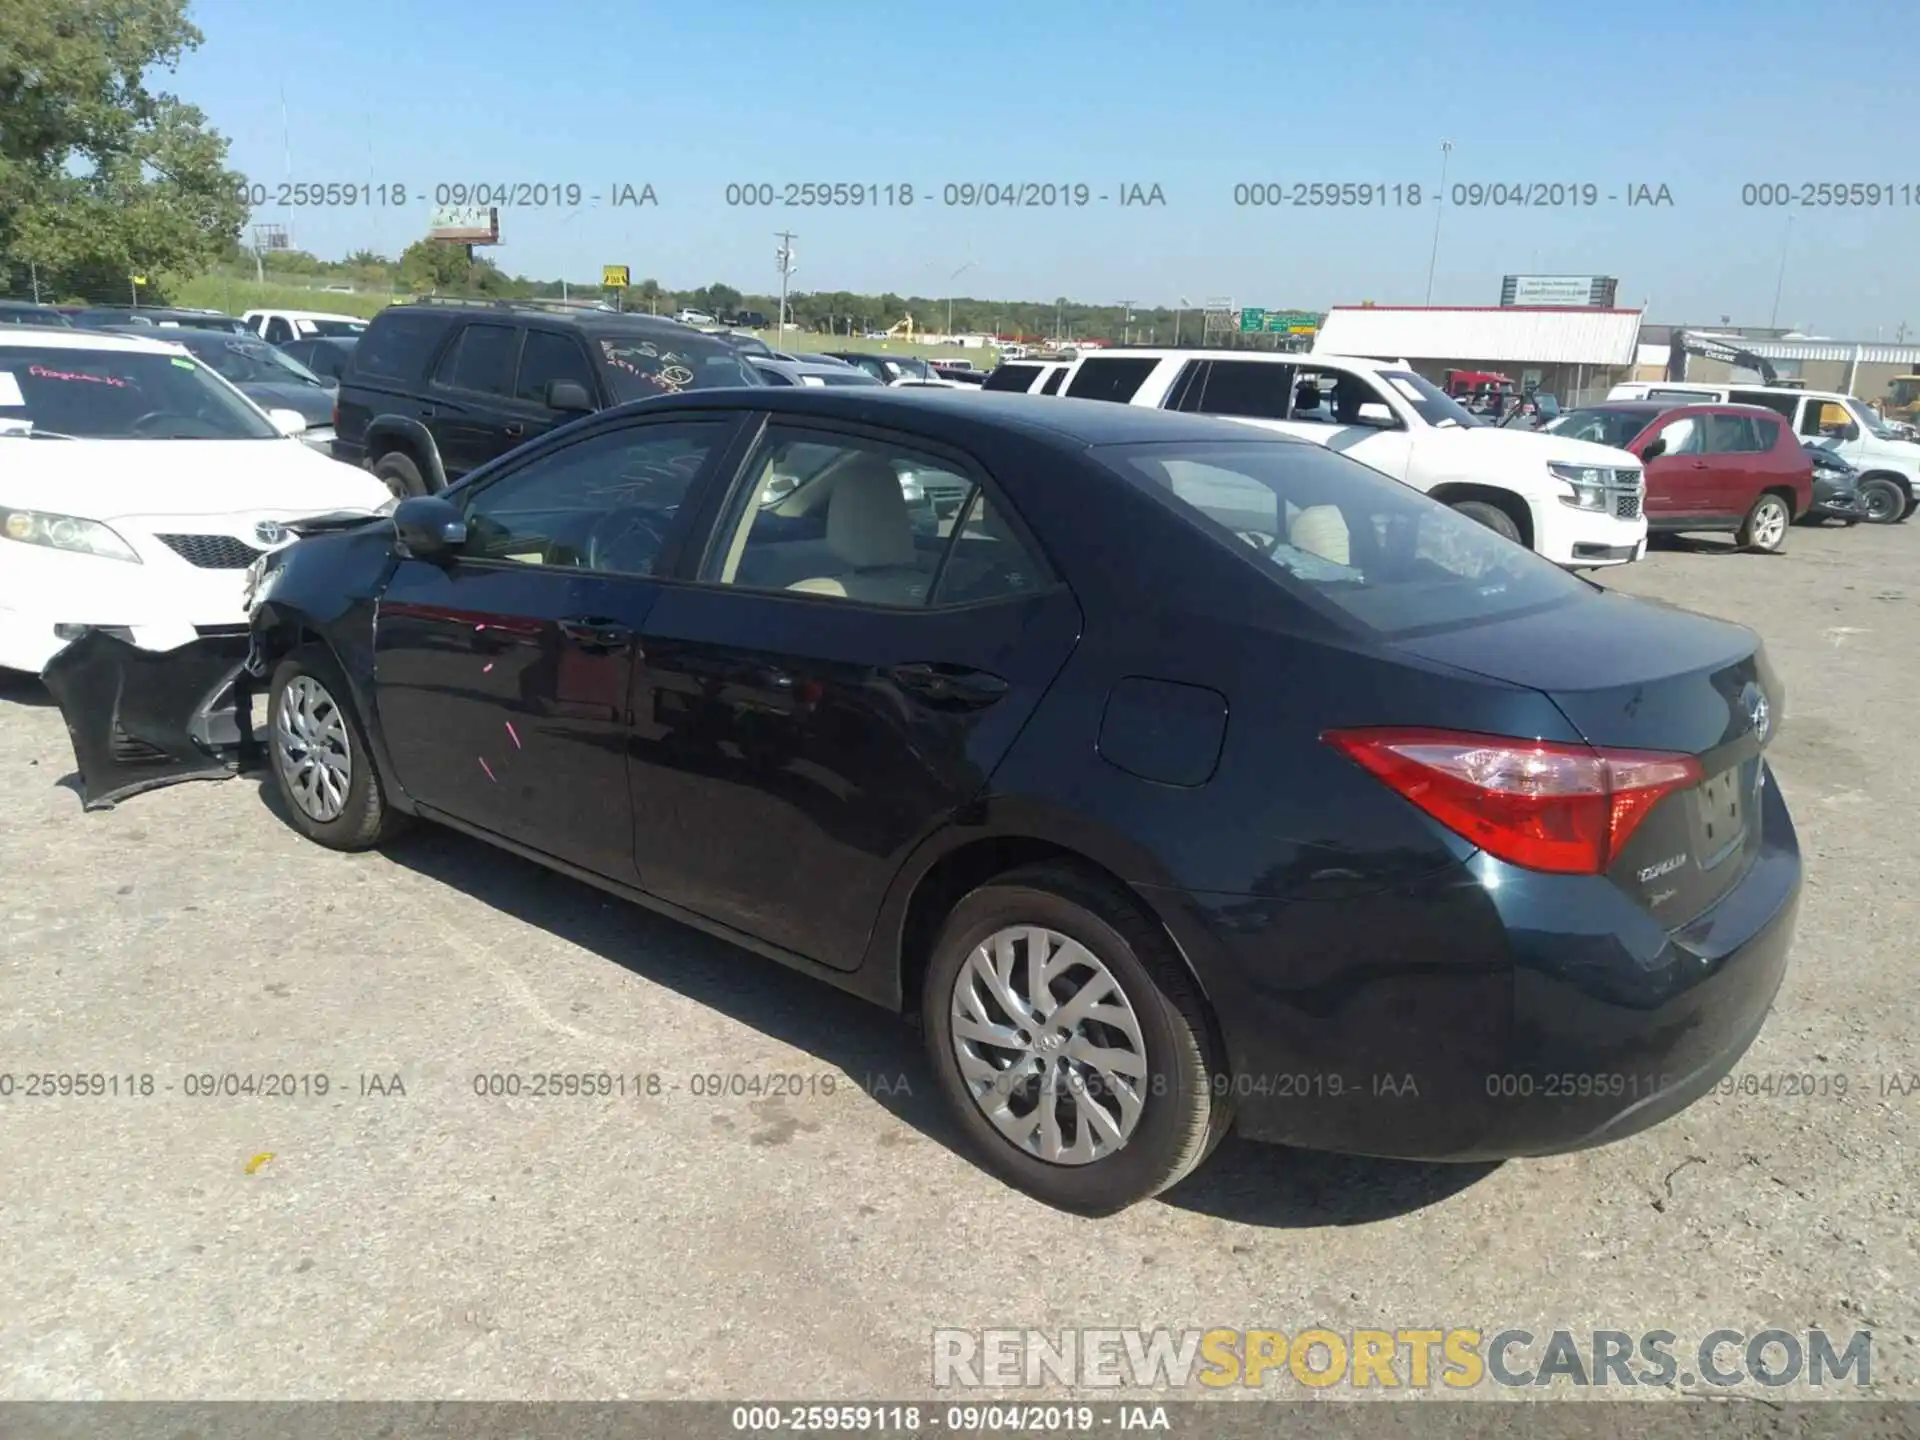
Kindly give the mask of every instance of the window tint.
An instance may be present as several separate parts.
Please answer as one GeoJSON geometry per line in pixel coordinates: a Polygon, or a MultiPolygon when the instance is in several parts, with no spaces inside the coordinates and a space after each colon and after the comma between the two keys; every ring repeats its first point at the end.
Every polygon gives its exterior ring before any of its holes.
{"type": "Polygon", "coordinates": [[[1070,368],[1064,364],[1053,368],[1041,386],[1038,393],[1049,396],[1058,394],[1070,368]]]}
{"type": "Polygon", "coordinates": [[[595,396],[596,387],[591,365],[579,343],[570,336],[534,329],[526,333],[520,357],[516,395],[521,399],[545,405],[549,383],[559,380],[575,381],[584,387],[589,397],[595,396]]]}
{"type": "Polygon", "coordinates": [[[1111,401],[1124,403],[1130,400],[1159,362],[1155,359],[1143,357],[1093,357],[1082,361],[1064,393],[1069,397],[1111,401]]]}
{"type": "Polygon", "coordinates": [[[1716,413],[1705,417],[1706,444],[1705,451],[1710,454],[1741,454],[1754,453],[1760,449],[1757,433],[1750,416],[1716,413]]]}
{"type": "Polygon", "coordinates": [[[272,343],[295,339],[292,327],[286,319],[277,316],[269,319],[263,338],[272,343]]]}
{"type": "Polygon", "coordinates": [[[964,516],[952,537],[950,550],[937,582],[933,603],[937,605],[966,604],[1030,593],[1046,584],[1046,574],[1010,528],[993,499],[976,486],[964,516]]]}
{"type": "Polygon", "coordinates": [[[1660,458],[1704,453],[1704,428],[1697,416],[1682,416],[1668,422],[1658,433],[1656,438],[1665,442],[1665,447],[1660,458]]]}
{"type": "Polygon", "coordinates": [[[982,390],[1020,392],[1027,391],[1040,370],[1039,366],[1015,364],[1001,364],[983,381],[982,390]]]}
{"type": "Polygon", "coordinates": [[[402,380],[417,378],[424,366],[427,356],[445,332],[444,316],[401,311],[387,313],[375,321],[354,349],[352,365],[354,375],[379,379],[402,380]]]}
{"type": "Polygon", "coordinates": [[[801,593],[890,606],[924,607],[953,531],[972,505],[973,482],[938,460],[884,442],[827,436],[820,432],[773,426],[768,430],[708,549],[700,577],[712,583],[801,593]]]}
{"type": "Polygon", "coordinates": [[[515,359],[519,333],[514,326],[479,323],[465,326],[439,365],[434,378],[435,384],[488,394],[512,395],[515,359]]]}
{"type": "MultiPolygon", "coordinates": [[[[1360,407],[1366,403],[1386,403],[1375,389],[1359,376],[1340,371],[1318,370],[1303,367],[1293,387],[1292,420],[1349,426],[1358,423],[1360,407]]],[[[1208,386],[1209,398],[1212,391],[1211,379],[1208,386]]]]}
{"type": "Polygon", "coordinates": [[[1732,391],[1729,396],[1731,403],[1760,406],[1774,411],[1789,419],[1793,416],[1798,400],[1797,396],[1776,394],[1760,391],[1732,391]]]}
{"type": "Polygon", "coordinates": [[[1382,474],[1323,447],[1226,441],[1096,447],[1090,454],[1217,540],[1222,550],[1248,558],[1290,592],[1347,620],[1384,635],[1453,625],[1587,597],[1587,585],[1531,551],[1382,474]]]}
{"type": "Polygon", "coordinates": [[[652,574],[667,534],[696,476],[729,429],[722,421],[693,421],[646,425],[598,435],[541,458],[471,493],[463,506],[470,531],[465,553],[478,558],[636,575],[652,574]]]}
{"type": "Polygon", "coordinates": [[[1204,392],[1196,409],[1208,414],[1269,419],[1286,419],[1288,395],[1293,376],[1293,366],[1253,361],[1216,361],[1210,364],[1204,380],[1204,392]]]}
{"type": "Polygon", "coordinates": [[[1759,450],[1771,451],[1780,445],[1783,426],[1778,420],[1762,417],[1750,417],[1756,432],[1759,450]]]}

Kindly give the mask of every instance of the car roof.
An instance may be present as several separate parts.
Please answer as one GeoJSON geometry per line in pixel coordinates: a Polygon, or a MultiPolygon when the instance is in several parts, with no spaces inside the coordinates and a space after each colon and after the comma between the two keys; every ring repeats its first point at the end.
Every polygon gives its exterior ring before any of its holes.
{"type": "Polygon", "coordinates": [[[36,347],[67,350],[96,350],[156,354],[168,354],[175,348],[164,341],[114,331],[58,328],[10,327],[0,334],[0,345],[36,347]]]}
{"type": "Polygon", "coordinates": [[[267,308],[247,311],[246,316],[276,316],[293,319],[330,320],[347,321],[365,324],[369,322],[369,317],[354,315],[337,312],[267,308]]]}
{"type": "Polygon", "coordinates": [[[675,397],[640,400],[618,408],[659,409],[666,405],[722,409],[743,409],[901,428],[959,445],[984,426],[993,426],[1035,440],[1073,448],[1117,444],[1191,441],[1293,445],[1313,443],[1231,420],[1099,401],[963,389],[916,389],[908,393],[891,387],[795,387],[742,392],[738,388],[683,391],[675,397]]]}
{"type": "Polygon", "coordinates": [[[1642,398],[1614,401],[1604,401],[1572,408],[1578,411],[1601,410],[1611,412],[1652,414],[1681,409],[1694,409],[1729,410],[1754,413],[1780,418],[1780,413],[1770,407],[1710,399],[1688,400],[1653,398],[1642,398]]]}
{"type": "Polygon", "coordinates": [[[1327,352],[1298,352],[1264,351],[1224,348],[1146,347],[1121,346],[1094,350],[1075,357],[1066,363],[1102,358],[1123,358],[1249,361],[1259,363],[1300,365],[1330,362],[1362,371],[1398,370],[1403,368],[1398,361],[1387,361],[1327,352]]]}

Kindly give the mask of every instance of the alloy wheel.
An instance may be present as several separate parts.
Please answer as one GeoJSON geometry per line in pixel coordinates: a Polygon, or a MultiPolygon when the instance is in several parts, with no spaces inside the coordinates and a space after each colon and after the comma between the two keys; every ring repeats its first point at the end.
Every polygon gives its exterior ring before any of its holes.
{"type": "Polygon", "coordinates": [[[1027,1154],[1055,1164],[1084,1165],[1107,1157],[1128,1143],[1142,1116],[1150,1070],[1140,1020],[1118,979],[1096,955],[1078,941],[1048,928],[1025,926],[1000,929],[976,946],[955,978],[951,1000],[952,1049],[964,1084],[983,1114],[1006,1139],[1027,1154]]]}
{"type": "Polygon", "coordinates": [[[1754,515],[1752,533],[1754,544],[1760,549],[1771,550],[1780,544],[1787,530],[1788,518],[1784,504],[1776,496],[1762,500],[1754,515]]]}
{"type": "Polygon", "coordinates": [[[288,681],[281,693],[273,722],[275,764],[291,798],[308,817],[322,823],[331,822],[343,812],[352,778],[352,750],[343,713],[326,688],[313,676],[298,674],[288,681]]]}

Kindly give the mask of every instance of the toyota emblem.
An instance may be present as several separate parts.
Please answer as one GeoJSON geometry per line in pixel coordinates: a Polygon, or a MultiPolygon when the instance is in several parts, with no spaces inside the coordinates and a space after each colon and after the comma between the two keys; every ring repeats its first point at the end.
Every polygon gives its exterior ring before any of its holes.
{"type": "Polygon", "coordinates": [[[279,544],[287,538],[288,532],[285,526],[277,522],[263,521],[256,524],[253,532],[257,540],[263,545],[271,546],[279,544]]]}

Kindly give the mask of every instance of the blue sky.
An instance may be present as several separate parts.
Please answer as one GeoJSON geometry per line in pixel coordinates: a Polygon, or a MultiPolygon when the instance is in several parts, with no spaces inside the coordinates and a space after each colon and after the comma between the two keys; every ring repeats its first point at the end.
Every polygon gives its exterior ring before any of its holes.
{"type": "Polygon", "coordinates": [[[289,224],[296,244],[330,257],[365,244],[392,255],[426,228],[421,194],[439,185],[578,185],[601,202],[503,210],[499,263],[516,273],[594,281],[607,262],[682,288],[720,281],[754,292],[775,287],[776,230],[797,233],[795,288],[1166,304],[1217,297],[1271,307],[1425,300],[1444,138],[1453,183],[1595,185],[1595,207],[1449,207],[1441,217],[1434,303],[1494,304],[1505,272],[1616,274],[1621,304],[1650,303],[1653,319],[1768,323],[1786,255],[1777,320],[1851,338],[1920,334],[1920,165],[1906,127],[1920,14],[1901,0],[1675,0],[1579,6],[1443,6],[1416,0],[1023,0],[641,3],[359,0],[300,7],[199,0],[192,12],[207,41],[166,84],[203,108],[232,143],[231,164],[273,193],[285,181],[406,184],[407,207],[256,212],[256,221],[289,224]],[[1340,209],[1236,207],[1236,183],[1319,181],[1423,186],[1424,205],[1340,209]],[[729,183],[913,185],[916,204],[836,210],[728,207],[729,183]],[[1906,187],[1905,203],[1864,210],[1743,206],[1742,185],[1824,181],[1906,187]],[[944,206],[948,184],[1085,183],[1098,200],[1082,209],[944,206]],[[653,186],[657,206],[611,207],[615,185],[653,186]],[[1637,185],[1669,187],[1671,205],[1627,206],[1637,185]],[[1159,185],[1165,204],[1121,207],[1120,193],[1159,185]]]}

